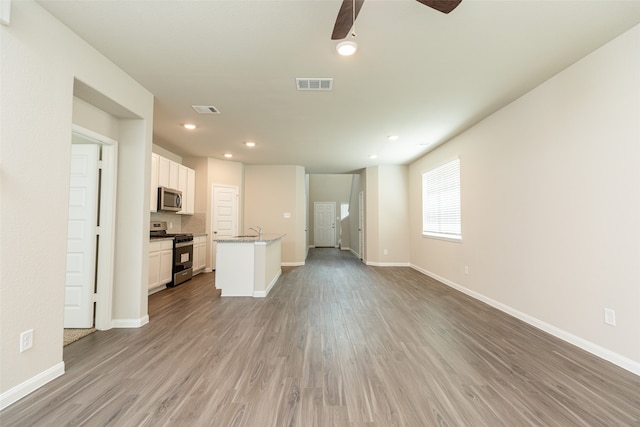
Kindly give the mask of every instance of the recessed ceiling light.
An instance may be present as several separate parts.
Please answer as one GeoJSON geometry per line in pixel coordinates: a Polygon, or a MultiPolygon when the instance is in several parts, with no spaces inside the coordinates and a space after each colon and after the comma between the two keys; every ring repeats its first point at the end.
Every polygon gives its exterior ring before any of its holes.
{"type": "Polygon", "coordinates": [[[369,155],[369,158],[372,159],[376,159],[377,157],[377,155],[376,154],[373,154],[369,155]]]}
{"type": "Polygon", "coordinates": [[[247,147],[255,147],[255,142],[249,141],[248,141],[244,143],[247,147]]]}
{"type": "Polygon", "coordinates": [[[194,124],[190,123],[186,123],[182,125],[184,126],[183,127],[189,130],[193,130],[197,128],[198,127],[194,124]]]}
{"type": "Polygon", "coordinates": [[[344,41],[337,44],[336,49],[339,54],[343,56],[349,56],[354,54],[357,50],[357,45],[355,42],[351,41],[344,41]]]}
{"type": "Polygon", "coordinates": [[[231,158],[234,156],[230,153],[225,153],[224,156],[226,158],[231,158]]]}
{"type": "Polygon", "coordinates": [[[388,138],[389,140],[394,141],[399,139],[399,136],[397,135],[389,135],[388,138]]]}

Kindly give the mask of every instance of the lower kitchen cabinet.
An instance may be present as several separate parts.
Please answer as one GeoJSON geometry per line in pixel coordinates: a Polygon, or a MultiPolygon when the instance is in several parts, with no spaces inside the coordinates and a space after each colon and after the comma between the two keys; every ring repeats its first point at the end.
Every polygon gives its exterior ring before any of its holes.
{"type": "Polygon", "coordinates": [[[201,235],[199,236],[194,236],[193,264],[193,270],[194,274],[198,274],[204,270],[206,266],[207,235],[201,235]]]}
{"type": "Polygon", "coordinates": [[[149,293],[162,289],[166,284],[171,282],[172,278],[173,252],[173,239],[168,239],[166,240],[151,241],[149,245],[149,270],[148,289],[149,293]]]}

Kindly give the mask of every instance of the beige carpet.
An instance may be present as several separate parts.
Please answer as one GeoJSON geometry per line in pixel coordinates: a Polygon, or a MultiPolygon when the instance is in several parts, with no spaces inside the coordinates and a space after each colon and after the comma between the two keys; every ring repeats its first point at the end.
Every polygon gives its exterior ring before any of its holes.
{"type": "Polygon", "coordinates": [[[96,328],[81,329],[65,328],[64,331],[64,347],[71,343],[76,341],[96,331],[96,328]]]}

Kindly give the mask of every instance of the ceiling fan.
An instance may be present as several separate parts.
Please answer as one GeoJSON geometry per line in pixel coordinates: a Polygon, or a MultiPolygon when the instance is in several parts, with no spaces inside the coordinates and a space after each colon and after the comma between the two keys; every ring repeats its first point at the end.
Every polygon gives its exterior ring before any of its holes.
{"type": "MultiPolygon", "coordinates": [[[[342,4],[338,13],[331,39],[336,40],[344,39],[348,34],[350,30],[353,26],[356,18],[365,0],[343,0],[342,4]]],[[[456,8],[460,4],[462,0],[416,0],[425,5],[441,12],[447,14],[456,8]]]]}

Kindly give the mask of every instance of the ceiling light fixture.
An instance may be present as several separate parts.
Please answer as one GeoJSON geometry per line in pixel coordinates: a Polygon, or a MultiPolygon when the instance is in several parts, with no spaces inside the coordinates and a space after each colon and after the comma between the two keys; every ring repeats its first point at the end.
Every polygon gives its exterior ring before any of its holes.
{"type": "Polygon", "coordinates": [[[399,139],[399,136],[397,135],[389,135],[388,138],[390,141],[394,141],[399,139]]]}
{"type": "Polygon", "coordinates": [[[343,42],[338,43],[336,47],[337,52],[341,55],[344,56],[349,56],[354,54],[357,50],[357,44],[353,41],[341,41],[343,42]]]}
{"type": "Polygon", "coordinates": [[[230,153],[225,153],[224,156],[226,158],[231,158],[234,156],[230,153]]]}
{"type": "Polygon", "coordinates": [[[194,124],[190,123],[186,123],[182,125],[185,129],[192,130],[196,129],[198,127],[194,124]]]}
{"type": "Polygon", "coordinates": [[[369,155],[369,158],[372,159],[376,159],[377,157],[377,155],[376,154],[373,154],[369,155]]]}
{"type": "Polygon", "coordinates": [[[247,147],[251,147],[249,148],[255,147],[255,143],[256,142],[248,141],[244,143],[247,147]]]}

